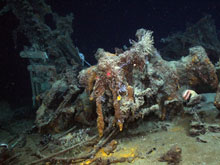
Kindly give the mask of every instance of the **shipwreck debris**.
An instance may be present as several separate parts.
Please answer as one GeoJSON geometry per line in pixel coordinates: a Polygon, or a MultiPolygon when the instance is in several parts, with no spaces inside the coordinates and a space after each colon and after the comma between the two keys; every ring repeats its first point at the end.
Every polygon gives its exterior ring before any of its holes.
{"type": "Polygon", "coordinates": [[[180,32],[169,36],[165,38],[161,39],[161,41],[164,45],[162,49],[160,50],[161,52],[164,56],[165,57],[169,59],[174,59],[176,60],[188,54],[188,49],[191,47],[198,46],[198,45],[202,46],[209,55],[209,58],[214,62],[218,61],[220,53],[220,43],[214,21],[211,16],[212,15],[207,15],[202,18],[195,24],[187,27],[185,31],[186,32],[180,32]]]}
{"type": "MultiPolygon", "coordinates": [[[[164,61],[153,46],[152,32],[142,29],[138,29],[137,34],[138,42],[132,41],[133,44],[131,48],[120,54],[114,54],[107,52],[100,48],[96,54],[96,55],[99,60],[97,65],[91,67],[81,71],[79,75],[79,82],[86,90],[89,96],[90,100],[96,102],[97,124],[100,137],[103,136],[103,131],[109,123],[107,116],[114,116],[114,123],[122,132],[124,123],[133,121],[148,114],[152,113],[156,114],[159,118],[164,119],[169,115],[177,114],[182,111],[184,100],[182,97],[183,88],[187,86],[190,91],[199,90],[198,86],[205,85],[212,89],[217,89],[218,81],[214,65],[211,63],[203,47],[199,46],[193,47],[189,49],[189,55],[177,61],[164,61]]],[[[188,104],[193,105],[199,103],[202,97],[194,92],[188,104]]]]}
{"type": "Polygon", "coordinates": [[[163,154],[158,160],[161,162],[168,162],[169,165],[178,165],[182,159],[181,154],[182,154],[182,150],[179,146],[175,145],[174,146],[173,145],[169,151],[166,152],[168,153],[163,154]]]}

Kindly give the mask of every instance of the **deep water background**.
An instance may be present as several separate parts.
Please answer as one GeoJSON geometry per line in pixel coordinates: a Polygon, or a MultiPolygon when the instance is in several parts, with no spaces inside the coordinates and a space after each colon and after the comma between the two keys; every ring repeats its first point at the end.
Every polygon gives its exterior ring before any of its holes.
{"type": "MultiPolygon", "coordinates": [[[[162,38],[179,31],[184,31],[187,24],[194,24],[205,15],[208,14],[212,15],[213,19],[215,20],[217,31],[220,29],[220,0],[200,1],[196,0],[192,1],[156,0],[61,0],[45,0],[50,5],[54,11],[63,16],[72,12],[74,15],[73,27],[74,31],[72,38],[74,43],[85,56],[87,60],[92,64],[96,63],[94,56],[94,54],[98,48],[103,48],[108,51],[114,52],[115,47],[121,47],[125,45],[129,46],[129,38],[134,39],[136,30],[140,28],[145,28],[154,31],[155,45],[158,48],[162,46],[159,41],[162,38]]],[[[22,34],[18,38],[18,44],[16,48],[13,41],[12,32],[17,26],[19,22],[11,12],[5,15],[0,17],[0,74],[0,101],[5,100],[9,102],[11,106],[18,107],[23,105],[32,103],[32,97],[29,73],[27,70],[28,61],[19,57],[19,53],[28,42],[22,34]]],[[[4,2],[0,2],[0,8],[2,9],[5,4],[4,2]]],[[[47,18],[48,24],[53,24],[49,18],[47,18]]]]}

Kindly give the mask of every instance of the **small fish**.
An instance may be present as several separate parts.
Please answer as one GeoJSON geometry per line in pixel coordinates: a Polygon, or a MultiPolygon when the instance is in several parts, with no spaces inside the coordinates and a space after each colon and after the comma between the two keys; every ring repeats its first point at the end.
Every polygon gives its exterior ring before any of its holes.
{"type": "Polygon", "coordinates": [[[121,100],[121,96],[119,94],[117,97],[118,102],[119,101],[121,100]]]}

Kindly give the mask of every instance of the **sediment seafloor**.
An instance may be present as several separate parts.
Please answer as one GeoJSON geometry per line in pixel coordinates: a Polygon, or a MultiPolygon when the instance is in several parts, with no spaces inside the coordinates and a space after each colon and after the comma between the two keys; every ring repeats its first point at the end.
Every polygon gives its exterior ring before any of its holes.
{"type": "MultiPolygon", "coordinates": [[[[201,102],[197,110],[195,110],[201,120],[200,126],[194,127],[197,130],[196,134],[192,134],[192,123],[193,119],[192,115],[183,114],[182,116],[178,116],[171,120],[165,120],[161,121],[155,117],[155,120],[151,115],[151,119],[147,118],[129,124],[127,130],[126,128],[121,132],[115,136],[114,140],[98,151],[95,157],[91,158],[79,163],[71,163],[74,164],[99,164],[98,161],[93,161],[99,159],[104,164],[103,160],[107,160],[113,164],[136,164],[134,165],[151,164],[159,165],[166,164],[176,164],[185,165],[192,164],[199,165],[197,164],[205,165],[207,164],[212,165],[219,164],[220,160],[219,156],[220,152],[219,148],[220,144],[220,120],[218,116],[218,111],[213,104],[214,100],[215,94],[210,93],[208,94],[202,94],[205,98],[203,102],[201,102]],[[179,159],[178,161],[173,160],[169,162],[169,157],[163,161],[162,157],[174,146],[177,146],[181,151],[179,159]]],[[[13,151],[14,159],[13,163],[20,164],[28,164],[38,157],[49,155],[52,153],[56,152],[56,147],[54,147],[54,139],[52,145],[48,144],[43,144],[43,137],[36,133],[27,133],[22,140],[22,137],[13,151]]],[[[5,129],[0,131],[0,138],[2,142],[5,140],[11,139],[13,145],[16,141],[16,132],[18,134],[32,125],[32,120],[23,120],[25,121],[15,122],[10,124],[5,129]]],[[[67,153],[69,155],[77,154],[81,150],[90,150],[92,147],[83,147],[67,153]]],[[[60,141],[67,143],[70,138],[74,135],[70,133],[62,137],[60,141]]],[[[58,161],[54,162],[48,160],[37,164],[64,164],[58,161]]],[[[13,155],[10,155],[12,160],[13,155]]]]}

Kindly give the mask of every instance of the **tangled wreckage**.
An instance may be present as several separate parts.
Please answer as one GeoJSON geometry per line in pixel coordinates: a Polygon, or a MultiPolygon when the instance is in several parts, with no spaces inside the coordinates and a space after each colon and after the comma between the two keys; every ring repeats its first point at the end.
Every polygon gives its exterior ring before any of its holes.
{"type": "Polygon", "coordinates": [[[42,104],[38,110],[36,124],[40,130],[57,130],[64,128],[64,124],[69,122],[64,116],[72,116],[71,119],[74,119],[74,114],[81,113],[76,117],[81,119],[87,123],[92,120],[94,109],[96,106],[97,122],[97,126],[100,137],[102,137],[104,129],[110,125],[122,131],[124,124],[134,121],[151,113],[155,113],[160,119],[165,119],[168,114],[170,115],[178,113],[182,111],[184,102],[188,100],[187,104],[196,104],[201,98],[197,95],[193,95],[185,100],[182,96],[185,90],[197,88],[201,84],[212,89],[217,89],[218,81],[214,65],[210,61],[204,49],[200,46],[190,48],[189,55],[178,61],[166,61],[162,59],[158,52],[153,46],[152,32],[143,29],[139,29],[136,34],[138,41],[134,41],[131,48],[121,53],[112,54],[101,49],[97,50],[96,57],[98,60],[98,64],[83,70],[79,73],[79,84],[86,89],[76,100],[75,105],[67,104],[76,92],[76,89],[72,91],[72,96],[66,95],[59,106],[52,110],[49,106],[54,102],[58,102],[50,98],[55,94],[63,85],[55,83],[43,100],[42,104]],[[64,101],[67,106],[60,109],[64,101]],[[62,118],[66,121],[59,122],[62,118]]]}
{"type": "MultiPolygon", "coordinates": [[[[185,113],[187,108],[192,107],[200,103],[203,98],[199,93],[210,91],[213,92],[217,91],[215,103],[216,107],[220,110],[220,87],[218,87],[218,79],[215,67],[210,60],[206,52],[207,49],[217,56],[219,51],[213,46],[208,45],[210,49],[206,48],[207,44],[201,41],[190,43],[191,40],[185,39],[179,39],[180,43],[183,41],[185,45],[190,45],[190,47],[181,47],[180,53],[188,51],[188,54],[175,61],[168,61],[163,59],[158,50],[154,47],[153,32],[148,30],[142,29],[137,30],[136,35],[137,40],[130,40],[131,47],[125,50],[116,48],[114,54],[99,48],[95,54],[98,64],[83,69],[79,64],[84,60],[78,56],[79,52],[72,42],[70,35],[72,32],[71,26],[72,20],[72,16],[60,17],[53,13],[47,5],[42,1],[36,2],[35,6],[41,8],[38,19],[31,7],[31,3],[25,1],[9,2],[9,7],[15,14],[25,25],[19,29],[27,28],[34,33],[25,33],[32,46],[24,50],[20,54],[22,58],[28,58],[30,62],[28,69],[30,73],[33,95],[33,103],[37,108],[35,126],[31,131],[36,131],[46,136],[40,141],[43,146],[35,155],[38,159],[29,164],[36,164],[45,161],[57,162],[58,161],[77,163],[82,162],[87,160],[87,164],[101,161],[107,163],[123,162],[127,161],[130,162],[136,157],[142,157],[139,155],[134,155],[129,157],[117,158],[113,158],[105,160],[95,154],[104,146],[105,153],[110,153],[116,148],[117,142],[113,140],[108,144],[111,138],[119,134],[125,129],[129,129],[129,125],[151,115],[155,116],[160,120],[166,120],[171,119],[175,116],[180,116],[185,113]],[[43,17],[46,12],[52,14],[56,21],[58,29],[52,30],[44,23],[43,17]],[[47,148],[51,141],[59,146],[59,151],[53,153],[48,156],[44,156],[39,152],[42,152],[47,148]],[[72,150],[73,150],[77,151],[74,155],[69,157],[57,157],[72,150]],[[89,152],[82,152],[87,145],[94,146],[89,152]],[[19,10],[18,5],[23,5],[22,14],[18,16],[19,10]],[[36,29],[38,33],[34,36],[36,29]],[[95,125],[97,129],[93,129],[95,125]]],[[[191,135],[196,136],[201,133],[201,121],[194,115],[194,120],[191,125],[191,135]]],[[[170,49],[176,39],[173,35],[170,40],[163,40],[172,42],[160,52],[171,52],[176,53],[170,49]]],[[[193,26],[186,34],[178,34],[177,38],[190,37],[189,33],[196,33],[193,26]]],[[[9,150],[5,149],[2,153],[5,157],[1,161],[9,161],[10,155],[9,150]]],[[[204,25],[212,19],[208,16],[201,21],[198,26],[204,25]]],[[[216,127],[212,127],[213,131],[220,130],[216,127]]],[[[178,148],[178,153],[182,150],[178,148]]],[[[10,151],[15,147],[13,146],[10,151]]]]}

